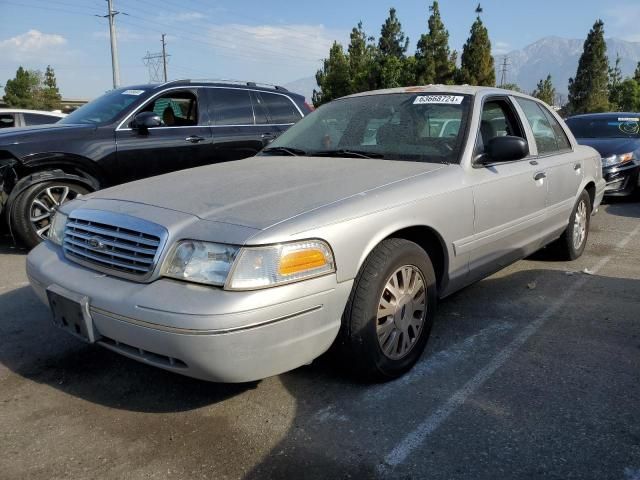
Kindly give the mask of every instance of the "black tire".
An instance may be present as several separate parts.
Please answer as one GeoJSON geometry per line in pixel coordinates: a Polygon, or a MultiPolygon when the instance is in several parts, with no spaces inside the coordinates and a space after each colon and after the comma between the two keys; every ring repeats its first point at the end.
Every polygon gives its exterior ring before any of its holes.
{"type": "Polygon", "coordinates": [[[587,243],[591,217],[592,208],[590,196],[585,189],[580,195],[570,217],[568,227],[557,241],[555,247],[557,248],[558,256],[563,260],[574,260],[580,257],[583,253],[587,243]],[[586,216],[584,236],[578,246],[574,241],[574,233],[579,227],[576,223],[576,217],[581,207],[583,204],[586,216]]]}
{"type": "MultiPolygon", "coordinates": [[[[364,381],[383,381],[392,379],[400,376],[412,368],[424,350],[431,330],[437,302],[437,290],[434,269],[429,257],[421,247],[414,243],[403,239],[393,238],[383,241],[370,253],[355,280],[353,289],[344,312],[341,335],[341,350],[355,374],[364,381]],[[378,309],[388,282],[398,269],[409,266],[415,268],[424,280],[426,305],[422,324],[412,341],[412,345],[404,357],[397,359],[390,358],[384,351],[378,339],[378,309]]],[[[405,317],[405,311],[403,307],[401,315],[405,317]]],[[[396,320],[393,316],[394,328],[396,320]]]]}
{"type": "MultiPolygon", "coordinates": [[[[12,206],[11,215],[11,224],[12,232],[23,242],[26,247],[31,248],[35,247],[43,240],[31,219],[31,213],[34,201],[43,195],[49,189],[53,189],[54,194],[61,189],[68,188],[70,192],[67,197],[62,203],[71,200],[79,194],[85,194],[90,192],[88,188],[77,183],[63,180],[54,180],[37,183],[27,188],[19,194],[12,206]]],[[[42,228],[46,227],[48,219],[42,219],[38,225],[42,228]]],[[[52,202],[47,204],[54,212],[56,207],[52,202]]]]}

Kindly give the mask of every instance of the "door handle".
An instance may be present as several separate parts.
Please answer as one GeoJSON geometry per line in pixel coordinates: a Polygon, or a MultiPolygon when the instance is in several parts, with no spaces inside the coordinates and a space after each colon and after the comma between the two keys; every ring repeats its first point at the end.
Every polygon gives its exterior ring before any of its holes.
{"type": "Polygon", "coordinates": [[[185,141],[192,143],[197,143],[201,142],[205,140],[205,138],[195,135],[193,135],[186,138],[185,137],[185,141]]]}
{"type": "Polygon", "coordinates": [[[574,166],[574,170],[577,171],[581,169],[581,165],[580,163],[576,163],[574,166]]]}
{"type": "Polygon", "coordinates": [[[541,180],[547,177],[545,172],[539,172],[534,175],[534,180],[536,181],[541,180]]]}

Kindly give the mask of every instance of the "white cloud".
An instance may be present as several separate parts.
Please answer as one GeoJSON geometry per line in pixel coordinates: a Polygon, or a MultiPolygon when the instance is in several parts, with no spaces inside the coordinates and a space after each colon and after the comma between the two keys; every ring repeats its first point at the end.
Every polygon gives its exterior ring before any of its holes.
{"type": "Polygon", "coordinates": [[[271,63],[292,63],[317,64],[321,59],[326,57],[332,44],[336,40],[341,41],[346,48],[345,42],[348,34],[327,29],[322,25],[262,25],[227,24],[209,27],[208,42],[222,54],[237,56],[238,59],[247,60],[267,61],[271,63]]]}
{"type": "Polygon", "coordinates": [[[512,49],[510,44],[506,42],[500,41],[495,41],[492,46],[493,54],[496,55],[502,55],[510,52],[512,49]]]}
{"type": "Polygon", "coordinates": [[[49,34],[41,32],[38,30],[32,29],[24,33],[7,39],[0,40],[0,56],[13,60],[18,60],[40,58],[48,57],[51,53],[60,52],[60,48],[67,44],[67,40],[62,35],[56,34],[49,34]]]}
{"type": "Polygon", "coordinates": [[[607,28],[607,35],[618,37],[628,41],[640,42],[640,33],[638,33],[638,26],[640,23],[640,5],[636,4],[618,5],[615,9],[611,9],[606,12],[608,16],[612,19],[611,23],[613,28],[607,28]]]}

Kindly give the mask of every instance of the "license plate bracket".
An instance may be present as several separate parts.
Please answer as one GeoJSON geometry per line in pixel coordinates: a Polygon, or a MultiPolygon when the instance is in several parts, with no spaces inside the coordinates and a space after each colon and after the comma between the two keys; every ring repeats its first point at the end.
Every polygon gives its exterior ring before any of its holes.
{"type": "Polygon", "coordinates": [[[89,310],[89,297],[65,290],[67,289],[54,285],[47,288],[47,294],[50,308],[53,318],[53,323],[60,328],[88,343],[94,343],[99,336],[94,329],[93,322],[89,310]]]}

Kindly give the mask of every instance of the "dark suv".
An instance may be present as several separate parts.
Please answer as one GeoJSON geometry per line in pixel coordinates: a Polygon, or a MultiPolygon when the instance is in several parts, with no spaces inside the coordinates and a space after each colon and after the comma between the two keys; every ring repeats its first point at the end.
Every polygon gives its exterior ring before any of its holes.
{"type": "Polygon", "coordinates": [[[52,125],[0,131],[0,207],[12,231],[29,247],[35,246],[47,233],[52,215],[58,206],[78,195],[116,184],[192,167],[244,158],[253,155],[311,110],[301,95],[292,93],[281,87],[262,87],[254,83],[208,82],[181,80],[158,85],[142,85],[112,90],[52,125]]]}

